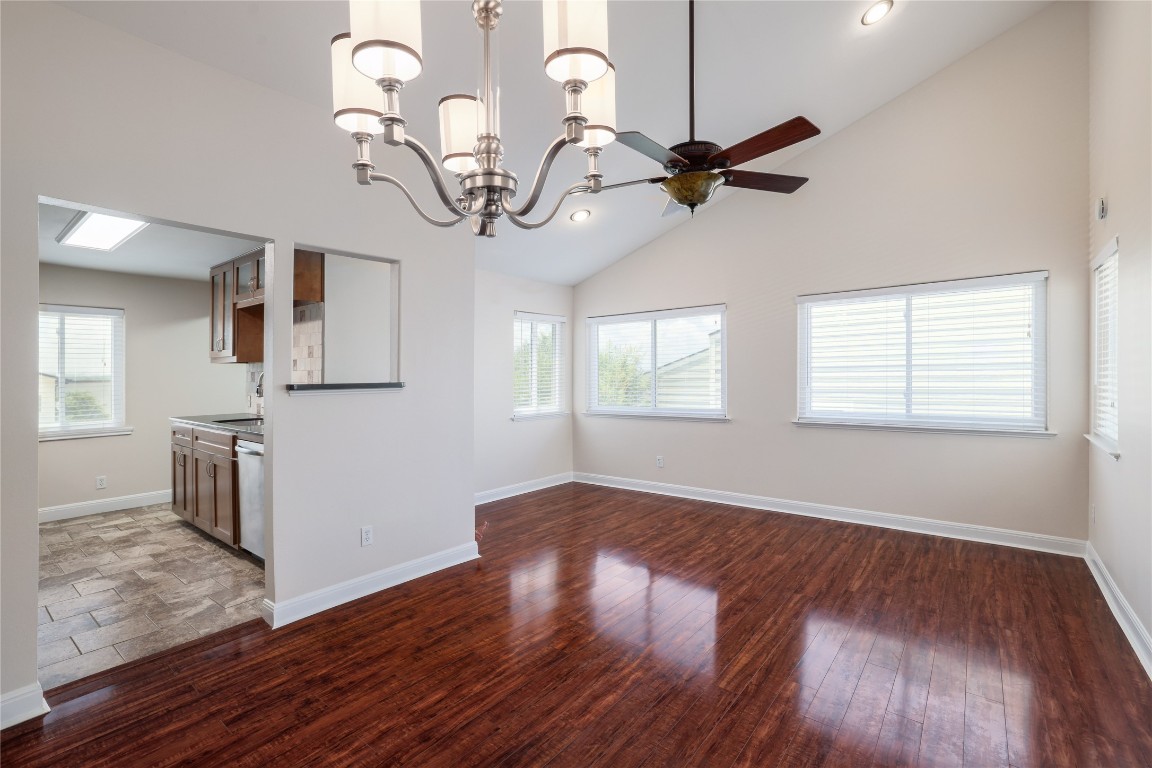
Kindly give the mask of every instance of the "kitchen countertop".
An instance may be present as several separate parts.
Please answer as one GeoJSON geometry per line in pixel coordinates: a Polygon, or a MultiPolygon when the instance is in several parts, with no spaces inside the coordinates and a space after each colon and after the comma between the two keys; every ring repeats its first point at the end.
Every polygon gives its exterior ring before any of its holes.
{"type": "Polygon", "coordinates": [[[258,425],[226,423],[230,421],[260,419],[264,418],[250,413],[234,413],[230,414],[200,415],[196,416],[170,417],[170,421],[190,424],[218,430],[232,432],[240,436],[258,436],[262,438],[264,434],[263,424],[258,425]]]}

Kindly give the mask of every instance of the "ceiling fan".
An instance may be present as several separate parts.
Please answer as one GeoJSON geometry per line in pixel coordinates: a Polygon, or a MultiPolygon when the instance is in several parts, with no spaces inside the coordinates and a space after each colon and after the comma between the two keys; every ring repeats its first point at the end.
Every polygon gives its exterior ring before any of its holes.
{"type": "Polygon", "coordinates": [[[734,167],[816,136],[821,130],[804,117],[798,116],[725,149],[716,143],[695,139],[694,51],[694,0],[689,0],[689,67],[690,71],[689,110],[689,140],[666,148],[638,131],[617,132],[616,141],[660,163],[668,175],[613,186],[623,186],[639,183],[659,184],[670,197],[664,216],[686,207],[692,212],[700,204],[707,202],[719,185],[789,194],[800,188],[809,179],[804,177],[739,170],[734,167]]]}

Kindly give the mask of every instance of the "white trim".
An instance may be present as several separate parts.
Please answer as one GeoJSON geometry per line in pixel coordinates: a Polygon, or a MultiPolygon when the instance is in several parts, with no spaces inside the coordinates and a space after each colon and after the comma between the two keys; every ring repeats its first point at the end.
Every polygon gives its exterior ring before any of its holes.
{"type": "Polygon", "coordinates": [[[678,308],[596,316],[586,318],[586,325],[613,324],[634,321],[650,321],[661,319],[684,317],[693,317],[710,314],[718,313],[723,315],[726,311],[726,302],[717,304],[678,308]]]}
{"type": "Polygon", "coordinates": [[[50,709],[44,697],[43,690],[39,682],[31,684],[6,693],[0,696],[0,730],[48,713],[50,709]]]}
{"type": "Polygon", "coordinates": [[[1082,436],[1087,439],[1093,445],[1107,454],[1114,460],[1119,460],[1121,456],[1118,445],[1111,441],[1099,435],[1086,433],[1082,436]]]}
{"type": "Polygon", "coordinates": [[[886,528],[1072,556],[1084,557],[1086,543],[1082,540],[1005,529],[833,506],[808,502],[793,501],[722,491],[712,490],[577,472],[572,479],[577,482],[726,504],[886,528]]]}
{"type": "Polygon", "coordinates": [[[556,418],[567,417],[571,415],[572,412],[565,410],[559,411],[551,411],[535,413],[514,413],[510,418],[511,421],[531,421],[556,418]]]}
{"type": "Polygon", "coordinates": [[[132,435],[134,428],[130,426],[123,427],[100,428],[89,430],[60,431],[39,433],[38,438],[39,442],[117,436],[132,435]]]}
{"type": "Polygon", "coordinates": [[[1115,583],[1099,555],[1090,541],[1086,543],[1085,559],[1107,603],[1149,677],[1152,678],[1152,636],[1143,625],[1126,599],[1115,583]]]}
{"type": "Polygon", "coordinates": [[[564,316],[544,314],[514,310],[514,319],[530,322],[536,322],[565,325],[569,320],[564,316]]]}
{"type": "Polygon", "coordinates": [[[39,509],[39,522],[48,522],[61,520],[170,502],[172,498],[172,490],[164,490],[54,506],[39,509]]]}
{"type": "Polygon", "coordinates": [[[478,558],[478,547],[474,540],[465,544],[428,555],[289,599],[277,602],[265,600],[261,607],[261,612],[271,627],[278,628],[307,617],[402,583],[478,558]]]}
{"type": "Polygon", "coordinates": [[[691,421],[720,422],[724,423],[731,422],[732,419],[725,414],[708,415],[685,412],[667,411],[638,411],[588,410],[583,413],[584,416],[597,417],[648,419],[679,421],[691,421]]]}
{"type": "Polygon", "coordinates": [[[567,472],[546,477],[475,493],[475,504],[479,505],[502,499],[567,483],[573,482],[573,473],[567,472]]]}
{"type": "Polygon", "coordinates": [[[1057,433],[1044,430],[1017,430],[973,427],[950,427],[906,424],[860,423],[848,421],[830,421],[807,419],[797,419],[792,422],[795,426],[808,427],[824,427],[886,431],[979,435],[1036,438],[1056,437],[1057,433]]]}
{"type": "Polygon", "coordinates": [[[1047,271],[1030,272],[914,284],[816,294],[805,294],[797,296],[795,300],[798,305],[848,299],[853,299],[882,296],[933,293],[939,291],[962,291],[1003,286],[1014,286],[1045,281],[1049,276],[1047,271]]]}

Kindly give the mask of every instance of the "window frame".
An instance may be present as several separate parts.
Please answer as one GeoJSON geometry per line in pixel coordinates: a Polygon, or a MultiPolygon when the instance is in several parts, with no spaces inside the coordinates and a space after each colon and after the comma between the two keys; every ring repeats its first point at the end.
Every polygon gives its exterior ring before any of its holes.
{"type": "MultiPolygon", "coordinates": [[[[516,310],[513,314],[513,354],[512,421],[522,421],[570,416],[567,400],[567,328],[568,320],[565,316],[536,313],[516,310]],[[537,405],[526,407],[516,407],[516,352],[517,324],[526,322],[534,324],[550,324],[555,326],[553,333],[556,340],[553,356],[554,373],[557,384],[557,403],[555,408],[542,409],[537,405]]],[[[540,363],[535,345],[533,343],[530,359],[529,387],[532,401],[538,403],[539,371],[540,363]]]]}
{"type": "MultiPolygon", "coordinates": [[[[1047,295],[1049,273],[1046,270],[821,294],[797,295],[797,389],[795,426],[832,427],[872,430],[970,434],[1022,437],[1051,437],[1055,435],[1049,428],[1048,346],[1047,295]],[[906,410],[907,418],[901,419],[886,415],[873,418],[857,415],[839,417],[834,414],[813,414],[811,410],[811,378],[810,331],[806,309],[814,304],[859,298],[906,297],[910,304],[913,296],[933,294],[960,293],[975,289],[1031,285],[1034,292],[1032,311],[1033,375],[1033,406],[1043,412],[1034,415],[1037,424],[1033,427],[984,424],[975,419],[942,418],[934,419],[906,410]],[[1042,397],[1035,391],[1042,387],[1042,397]]],[[[905,391],[909,409],[914,393],[912,380],[917,368],[912,364],[914,328],[909,321],[905,327],[905,391]]]]}
{"type": "Polygon", "coordinates": [[[1119,428],[1119,288],[1119,246],[1117,237],[1113,237],[1089,264],[1091,299],[1091,334],[1090,429],[1084,437],[1115,460],[1120,459],[1119,428]],[[1109,348],[1113,390],[1112,421],[1115,426],[1115,434],[1109,434],[1100,429],[1099,391],[1100,385],[1100,312],[1099,275],[1110,263],[1114,265],[1112,271],[1113,277],[1111,303],[1111,310],[1108,317],[1109,333],[1109,348]]]}
{"type": "Polygon", "coordinates": [[[726,422],[730,420],[728,412],[727,337],[726,303],[699,306],[590,317],[586,319],[587,345],[586,415],[631,418],[726,422]],[[601,326],[640,322],[650,322],[652,338],[650,364],[652,372],[656,370],[657,345],[656,340],[656,324],[659,320],[708,316],[719,315],[720,325],[720,407],[716,409],[700,408],[662,408],[658,406],[657,376],[652,377],[652,407],[601,406],[597,403],[599,355],[598,330],[601,326]]]}
{"type": "MultiPolygon", "coordinates": [[[[113,317],[113,337],[112,341],[113,361],[111,374],[112,382],[112,413],[106,423],[95,426],[68,428],[64,427],[45,429],[38,424],[38,440],[42,442],[99,437],[127,435],[133,433],[133,428],[127,425],[126,368],[127,357],[126,344],[126,310],[119,308],[40,303],[38,313],[37,349],[40,345],[39,328],[40,318],[47,314],[63,317],[69,315],[93,317],[113,317]]],[[[62,365],[64,352],[58,353],[62,365]]]]}

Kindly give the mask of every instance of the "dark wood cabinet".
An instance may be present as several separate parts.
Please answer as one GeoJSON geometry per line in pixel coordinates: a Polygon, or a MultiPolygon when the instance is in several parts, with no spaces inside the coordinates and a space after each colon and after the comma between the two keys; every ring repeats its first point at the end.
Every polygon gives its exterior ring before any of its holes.
{"type": "Polygon", "coordinates": [[[239,308],[247,307],[262,303],[265,295],[265,254],[264,247],[233,260],[233,281],[235,288],[235,305],[239,308]]]}
{"type": "Polygon", "coordinates": [[[213,362],[234,362],[234,307],[235,291],[234,274],[231,262],[211,268],[210,275],[211,298],[210,303],[210,357],[213,362]]]}
{"type": "Polygon", "coordinates": [[[171,447],[173,492],[173,512],[222,541],[235,547],[239,546],[239,514],[236,458],[234,433],[195,428],[189,425],[173,422],[171,447]]]}
{"type": "Polygon", "coordinates": [[[293,300],[294,306],[324,301],[324,253],[299,249],[294,250],[294,265],[293,300]]]}
{"type": "Polygon", "coordinates": [[[237,259],[217,265],[210,270],[211,297],[210,310],[211,346],[210,358],[212,362],[225,363],[263,362],[265,270],[264,250],[262,248],[237,259]]]}
{"type": "Polygon", "coordinates": [[[192,450],[195,476],[195,504],[194,523],[203,530],[230,545],[238,546],[236,534],[236,513],[237,505],[235,460],[202,451],[192,450]]]}

